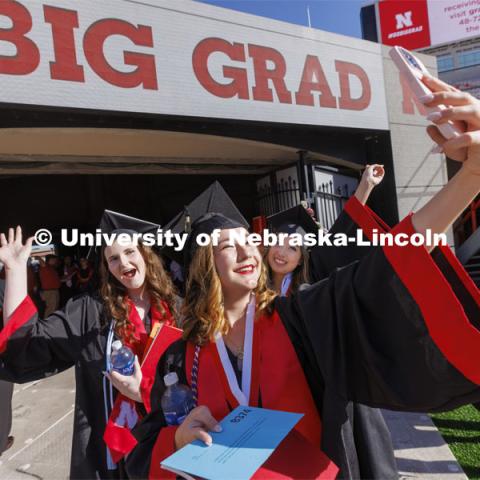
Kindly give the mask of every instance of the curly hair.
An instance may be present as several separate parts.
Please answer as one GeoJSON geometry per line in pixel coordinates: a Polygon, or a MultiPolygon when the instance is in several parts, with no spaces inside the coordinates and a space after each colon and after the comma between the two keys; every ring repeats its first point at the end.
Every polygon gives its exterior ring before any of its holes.
{"type": "MultiPolygon", "coordinates": [[[[309,262],[310,257],[309,250],[304,247],[299,247],[302,253],[301,260],[299,264],[292,272],[292,278],[290,286],[290,290],[294,292],[299,288],[302,284],[310,282],[310,277],[309,262]]],[[[264,253],[263,258],[268,273],[269,285],[272,286],[273,274],[272,269],[269,263],[268,258],[269,249],[266,249],[264,253]]]]}
{"type": "MultiPolygon", "coordinates": [[[[186,288],[186,293],[182,309],[183,325],[183,338],[201,346],[214,338],[217,333],[226,334],[229,330],[229,325],[225,317],[222,287],[215,265],[212,245],[197,248],[191,263],[186,288]]],[[[277,294],[268,287],[267,272],[263,262],[260,262],[261,271],[256,288],[254,290],[256,301],[256,317],[273,312],[273,301],[277,294]]]]}
{"type": "MultiPolygon", "coordinates": [[[[129,318],[130,310],[126,287],[119,282],[110,272],[104,254],[104,249],[102,249],[100,268],[100,293],[105,307],[106,321],[115,320],[115,332],[117,336],[123,339],[128,339],[134,342],[138,340],[135,335],[129,318]]],[[[161,301],[166,303],[173,317],[176,318],[177,314],[176,309],[176,291],[170,276],[166,273],[161,258],[149,247],[139,243],[137,247],[145,262],[146,269],[145,278],[145,286],[150,296],[151,300],[161,315],[165,315],[166,311],[161,301]]]]}

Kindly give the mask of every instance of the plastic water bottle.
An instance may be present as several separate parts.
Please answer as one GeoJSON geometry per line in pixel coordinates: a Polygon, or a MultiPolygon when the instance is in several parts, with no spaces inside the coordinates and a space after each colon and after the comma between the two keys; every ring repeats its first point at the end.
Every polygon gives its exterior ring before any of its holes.
{"type": "Polygon", "coordinates": [[[168,425],[180,425],[188,414],[194,407],[193,394],[189,387],[178,383],[179,381],[178,376],[176,372],[171,372],[164,376],[164,382],[167,388],[164,393],[161,399],[161,405],[166,421],[168,425]]]}
{"type": "Polygon", "coordinates": [[[135,356],[129,347],[124,346],[120,340],[117,340],[112,343],[112,347],[111,360],[112,369],[121,374],[125,376],[129,376],[134,373],[135,361],[135,356]]]}

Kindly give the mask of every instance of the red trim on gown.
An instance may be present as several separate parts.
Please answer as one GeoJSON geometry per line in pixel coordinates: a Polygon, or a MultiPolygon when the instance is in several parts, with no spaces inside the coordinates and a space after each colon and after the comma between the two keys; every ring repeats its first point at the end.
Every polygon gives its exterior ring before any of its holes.
{"type": "MultiPolygon", "coordinates": [[[[130,338],[124,339],[124,343],[137,355],[141,364],[142,372],[141,392],[147,414],[150,410],[150,393],[155,377],[156,367],[161,356],[170,345],[181,337],[181,330],[172,327],[172,317],[166,302],[161,302],[166,314],[161,314],[153,304],[150,308],[152,328],[159,322],[165,322],[153,341],[149,337],[133,303],[129,301],[130,312],[129,317],[133,330],[138,341],[132,342],[130,338]]],[[[103,438],[111,453],[113,461],[117,463],[136,446],[137,441],[131,432],[139,416],[136,406],[136,402],[118,393],[104,433],[103,438]]]]}
{"type": "MultiPolygon", "coordinates": [[[[474,360],[480,351],[480,332],[469,322],[462,305],[455,295],[450,285],[425,248],[409,245],[401,247],[393,246],[383,247],[384,254],[400,279],[414,299],[419,307],[431,337],[448,361],[454,366],[468,379],[474,383],[480,384],[480,371],[474,360]]],[[[465,277],[466,273],[451,252],[446,252],[447,248],[443,246],[442,251],[465,285],[473,294],[478,304],[479,294],[478,289],[474,290],[470,282],[465,277]]],[[[408,216],[390,231],[394,234],[404,233],[409,236],[417,232],[412,223],[412,216],[408,216]]]]}
{"type": "Polygon", "coordinates": [[[357,225],[361,227],[363,231],[370,239],[372,238],[373,230],[377,230],[377,232],[381,233],[389,231],[390,227],[374,212],[368,207],[361,204],[355,196],[352,196],[347,202],[344,207],[345,211],[357,225]]]}
{"type": "MultiPolygon", "coordinates": [[[[278,479],[295,478],[334,479],[339,470],[320,449],[321,429],[321,421],[306,379],[293,346],[278,314],[274,312],[272,316],[262,316],[255,321],[254,334],[254,355],[257,360],[252,363],[252,384],[251,397],[255,396],[255,406],[261,400],[261,407],[293,412],[304,413],[304,417],[284,440],[270,458],[255,474],[253,478],[273,478],[278,479]],[[292,462],[291,454],[285,459],[285,451],[296,453],[299,461],[292,462]]],[[[230,390],[227,380],[219,359],[216,347],[212,342],[201,348],[199,359],[198,384],[198,405],[207,405],[216,419],[223,419],[238,403],[230,390]]],[[[162,428],[152,456],[152,465],[159,465],[164,458],[174,453],[174,444],[170,444],[170,451],[165,447],[162,428]],[[157,455],[161,451],[163,456],[157,455]]],[[[185,366],[190,383],[195,345],[187,343],[185,366]]],[[[173,478],[167,471],[157,470],[156,475],[149,478],[173,478]]]]}
{"type": "MultiPolygon", "coordinates": [[[[426,248],[409,245],[403,246],[383,246],[384,254],[398,276],[418,305],[432,339],[450,363],[472,382],[480,384],[480,373],[473,360],[480,350],[480,332],[469,322],[461,303],[457,298],[449,283],[433,260],[426,248]]],[[[473,299],[480,307],[480,291],[448,246],[439,246],[441,252],[473,299]]],[[[344,206],[347,212],[357,224],[361,226],[370,240],[375,227],[378,231],[377,216],[368,216],[374,213],[356,201],[350,201],[344,206]]],[[[412,213],[389,231],[393,234],[404,233],[409,237],[417,232],[412,223],[412,213]]]]}
{"type": "Polygon", "coordinates": [[[11,335],[26,323],[37,313],[37,309],[31,298],[27,295],[24,299],[11,315],[9,321],[0,333],[0,353],[4,353],[8,341],[11,335]]]}

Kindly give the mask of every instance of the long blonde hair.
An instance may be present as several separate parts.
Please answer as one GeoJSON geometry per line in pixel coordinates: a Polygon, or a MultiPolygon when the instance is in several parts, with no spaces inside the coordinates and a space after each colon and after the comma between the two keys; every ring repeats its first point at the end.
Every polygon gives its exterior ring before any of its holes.
{"type": "MultiPolygon", "coordinates": [[[[182,312],[184,333],[183,338],[201,346],[214,338],[217,333],[226,334],[229,329],[229,325],[225,317],[222,287],[215,265],[212,245],[197,248],[190,266],[182,312]]],[[[256,317],[265,314],[271,314],[273,310],[273,301],[277,294],[268,287],[266,266],[261,262],[261,272],[254,292],[256,300],[256,317]]]]}
{"type": "MultiPolygon", "coordinates": [[[[130,309],[128,300],[127,289],[110,273],[104,253],[102,249],[102,257],[100,267],[100,293],[104,304],[107,320],[115,319],[115,331],[116,335],[123,339],[136,340],[131,323],[129,319],[130,309]]],[[[161,301],[166,303],[171,314],[175,319],[177,313],[175,308],[176,300],[176,291],[171,279],[165,270],[161,258],[149,247],[138,243],[138,249],[144,260],[146,268],[145,277],[145,286],[150,296],[151,302],[163,317],[167,313],[161,301]]]]}

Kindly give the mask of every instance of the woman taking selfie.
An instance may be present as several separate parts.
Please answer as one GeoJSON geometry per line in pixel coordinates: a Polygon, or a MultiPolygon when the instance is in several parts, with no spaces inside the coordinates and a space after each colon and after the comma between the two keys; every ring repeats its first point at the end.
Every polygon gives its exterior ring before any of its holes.
{"type": "MultiPolygon", "coordinates": [[[[326,280],[304,288],[286,298],[279,298],[268,288],[265,268],[257,247],[231,242],[230,232],[244,228],[222,215],[213,213],[196,220],[192,227],[192,236],[221,229],[218,246],[197,247],[191,240],[187,257],[190,267],[186,291],[184,337],[169,347],[158,364],[156,380],[151,394],[152,411],[134,431],[140,443],[128,458],[127,469],[132,478],[171,478],[170,474],[159,467],[162,459],[196,439],[212,444],[210,432],[219,430],[218,422],[239,404],[304,413],[293,433],[314,448],[324,468],[309,478],[317,478],[322,473],[332,479],[338,466],[340,478],[359,478],[356,446],[343,442],[343,427],[348,413],[338,411],[336,403],[352,401],[376,407],[415,411],[429,411],[450,409],[480,399],[480,367],[473,361],[480,345],[480,333],[473,323],[480,314],[479,294],[456,259],[446,247],[439,247],[432,256],[424,246],[377,247],[362,259],[334,273],[326,280]],[[191,411],[180,426],[167,425],[160,402],[164,389],[163,376],[173,369],[182,383],[193,388],[198,406],[191,411]]],[[[454,109],[450,119],[466,121],[467,133],[447,143],[433,127],[428,131],[450,157],[463,162],[460,172],[421,209],[392,229],[392,234],[411,235],[444,232],[480,191],[480,110],[478,102],[435,79],[425,78],[431,88],[442,92],[436,96],[445,104],[463,105],[465,109],[454,109]]],[[[371,217],[369,226],[376,227],[378,223],[371,217]]],[[[297,457],[294,464],[303,464],[297,457]]],[[[262,468],[269,469],[268,461],[262,468]]]]}
{"type": "MultiPolygon", "coordinates": [[[[41,320],[32,301],[26,294],[26,263],[31,251],[32,239],[23,244],[21,228],[9,229],[8,236],[0,235],[0,260],[6,265],[6,283],[4,303],[5,326],[0,335],[0,357],[2,361],[0,377],[21,383],[43,378],[75,366],[76,394],[70,479],[109,478],[121,478],[124,474],[122,466],[115,464],[103,440],[104,432],[114,405],[116,390],[126,399],[121,408],[130,408],[130,415],[136,416],[134,405],[142,402],[142,374],[139,363],[142,359],[151,331],[160,327],[173,324],[176,298],[172,284],[164,270],[160,259],[150,248],[127,240],[136,232],[130,229],[118,229],[123,225],[133,226],[141,233],[152,228],[152,224],[106,210],[104,220],[114,220],[116,230],[105,232],[128,236],[126,243],[117,241],[102,249],[100,270],[101,278],[100,295],[84,295],[70,300],[64,308],[41,320]],[[114,339],[118,339],[136,354],[134,373],[130,377],[111,371],[110,357],[114,339]]],[[[120,451],[118,457],[122,457],[122,443],[129,432],[123,431],[122,425],[113,425],[109,437],[120,451]]],[[[160,330],[160,336],[169,330],[166,326],[160,330]]]]}

